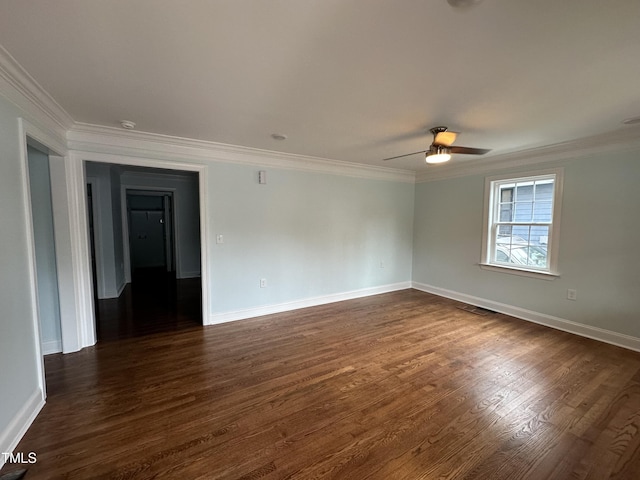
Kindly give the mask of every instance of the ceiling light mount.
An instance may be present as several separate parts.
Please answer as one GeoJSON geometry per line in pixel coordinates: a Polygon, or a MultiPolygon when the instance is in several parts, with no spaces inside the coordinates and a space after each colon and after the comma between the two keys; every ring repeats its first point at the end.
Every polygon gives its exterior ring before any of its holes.
{"type": "Polygon", "coordinates": [[[120,123],[121,127],[127,130],[131,130],[135,129],[136,123],[128,120],[121,120],[120,123]]]}

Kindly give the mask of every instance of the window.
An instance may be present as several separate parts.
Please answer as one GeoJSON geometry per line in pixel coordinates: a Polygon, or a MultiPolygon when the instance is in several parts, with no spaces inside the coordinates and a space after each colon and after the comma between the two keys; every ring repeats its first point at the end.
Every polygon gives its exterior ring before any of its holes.
{"type": "Polygon", "coordinates": [[[485,186],[485,228],[483,240],[483,251],[482,266],[509,270],[513,272],[531,275],[558,275],[557,262],[562,182],[562,169],[555,169],[525,176],[504,176],[487,178],[485,186]]]}

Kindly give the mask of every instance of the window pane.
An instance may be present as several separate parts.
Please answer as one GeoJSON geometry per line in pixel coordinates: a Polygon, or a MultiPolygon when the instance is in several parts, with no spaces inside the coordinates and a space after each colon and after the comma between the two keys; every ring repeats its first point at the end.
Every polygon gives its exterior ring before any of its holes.
{"type": "Polygon", "coordinates": [[[547,180],[545,181],[540,181],[536,182],[535,189],[535,201],[538,202],[543,201],[547,201],[551,202],[553,198],[553,194],[554,184],[553,180],[547,180]]]}
{"type": "Polygon", "coordinates": [[[508,186],[502,186],[500,189],[500,202],[513,202],[513,188],[512,186],[506,187],[508,186]]]}
{"type": "MultiPolygon", "coordinates": [[[[531,224],[526,225],[499,225],[496,231],[493,257],[495,262],[523,268],[548,269],[548,261],[547,248],[550,227],[531,224]]],[[[534,202],[533,198],[530,202],[515,202],[516,217],[515,221],[523,222],[527,221],[531,222],[532,218],[527,219],[525,209],[529,208],[528,217],[537,216],[537,221],[551,221],[551,213],[552,205],[551,201],[534,202]]],[[[509,221],[507,215],[511,212],[507,209],[511,204],[504,204],[500,203],[501,213],[505,213],[499,221],[509,221]]],[[[526,198],[526,195],[533,193],[531,185],[524,189],[517,188],[517,192],[525,192],[520,198],[526,198]]],[[[545,196],[547,191],[541,190],[545,196]]]]}
{"type": "Polygon", "coordinates": [[[533,222],[552,222],[552,201],[537,201],[534,205],[533,218],[533,222]]]}
{"type": "Polygon", "coordinates": [[[499,193],[499,201],[498,206],[499,212],[498,217],[500,222],[509,222],[513,220],[513,194],[514,190],[512,185],[507,186],[501,186],[499,193]]]}
{"type": "Polygon", "coordinates": [[[509,260],[509,258],[508,254],[501,250],[497,250],[495,255],[496,261],[501,262],[505,262],[506,264],[509,260]]]}
{"type": "Polygon", "coordinates": [[[526,226],[512,226],[512,234],[514,242],[518,243],[528,243],[530,235],[530,228],[527,224],[526,226]]]}
{"type": "Polygon", "coordinates": [[[497,237],[495,244],[494,257],[497,262],[510,263],[511,253],[511,235],[497,237]]]}
{"type": "Polygon", "coordinates": [[[509,225],[499,225],[497,231],[497,238],[505,237],[509,237],[512,235],[512,231],[513,227],[509,225]]]}
{"type": "Polygon", "coordinates": [[[528,257],[528,247],[525,245],[521,245],[519,246],[512,246],[511,251],[511,257],[510,262],[523,266],[529,266],[528,257]]]}
{"type": "Polygon", "coordinates": [[[537,268],[548,268],[548,261],[547,248],[544,246],[536,246],[532,245],[528,248],[527,257],[528,265],[537,268]]]}
{"type": "Polygon", "coordinates": [[[521,235],[515,235],[516,230],[515,226],[512,231],[513,235],[498,235],[495,242],[494,258],[497,263],[503,263],[526,268],[540,268],[544,269],[548,268],[548,258],[546,245],[541,245],[533,243],[535,238],[538,238],[540,232],[548,233],[548,227],[524,226],[519,226],[517,231],[521,235]]]}
{"type": "Polygon", "coordinates": [[[527,202],[516,202],[515,206],[515,210],[514,221],[519,222],[531,222],[533,217],[533,201],[527,202]]]}
{"type": "Polygon", "coordinates": [[[532,182],[528,182],[524,183],[519,183],[516,185],[516,189],[515,202],[529,202],[533,201],[534,186],[532,182]]]}
{"type": "Polygon", "coordinates": [[[549,226],[532,226],[530,230],[531,234],[530,239],[530,243],[533,245],[547,245],[549,238],[549,226]]]}
{"type": "Polygon", "coordinates": [[[508,203],[506,204],[500,204],[499,209],[499,221],[502,222],[511,222],[513,219],[513,205],[512,203],[508,203]]]}

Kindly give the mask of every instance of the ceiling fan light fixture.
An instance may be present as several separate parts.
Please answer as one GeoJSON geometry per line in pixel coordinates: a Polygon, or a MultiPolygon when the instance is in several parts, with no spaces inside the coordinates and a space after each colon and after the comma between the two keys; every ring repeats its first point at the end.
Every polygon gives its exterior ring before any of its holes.
{"type": "Polygon", "coordinates": [[[443,163],[448,161],[451,159],[451,155],[446,153],[444,154],[427,154],[426,157],[426,162],[430,164],[434,164],[443,163]]]}
{"type": "Polygon", "coordinates": [[[428,149],[383,159],[383,161],[391,160],[418,154],[425,154],[425,159],[428,164],[432,164],[443,163],[449,161],[452,153],[470,155],[483,155],[491,151],[490,149],[472,148],[468,147],[452,146],[456,139],[457,133],[453,132],[449,132],[447,126],[439,126],[429,129],[434,137],[432,142],[428,149]]]}
{"type": "Polygon", "coordinates": [[[450,149],[444,146],[439,145],[432,148],[426,152],[426,162],[430,164],[435,164],[447,162],[451,159],[450,149]]]}

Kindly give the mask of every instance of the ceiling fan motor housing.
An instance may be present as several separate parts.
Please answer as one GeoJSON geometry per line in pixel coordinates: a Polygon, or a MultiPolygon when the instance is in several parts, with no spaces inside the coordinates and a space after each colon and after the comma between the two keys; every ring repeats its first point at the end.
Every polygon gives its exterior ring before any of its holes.
{"type": "Polygon", "coordinates": [[[439,145],[433,144],[429,147],[428,155],[430,155],[451,154],[451,148],[443,145],[439,145]]]}

